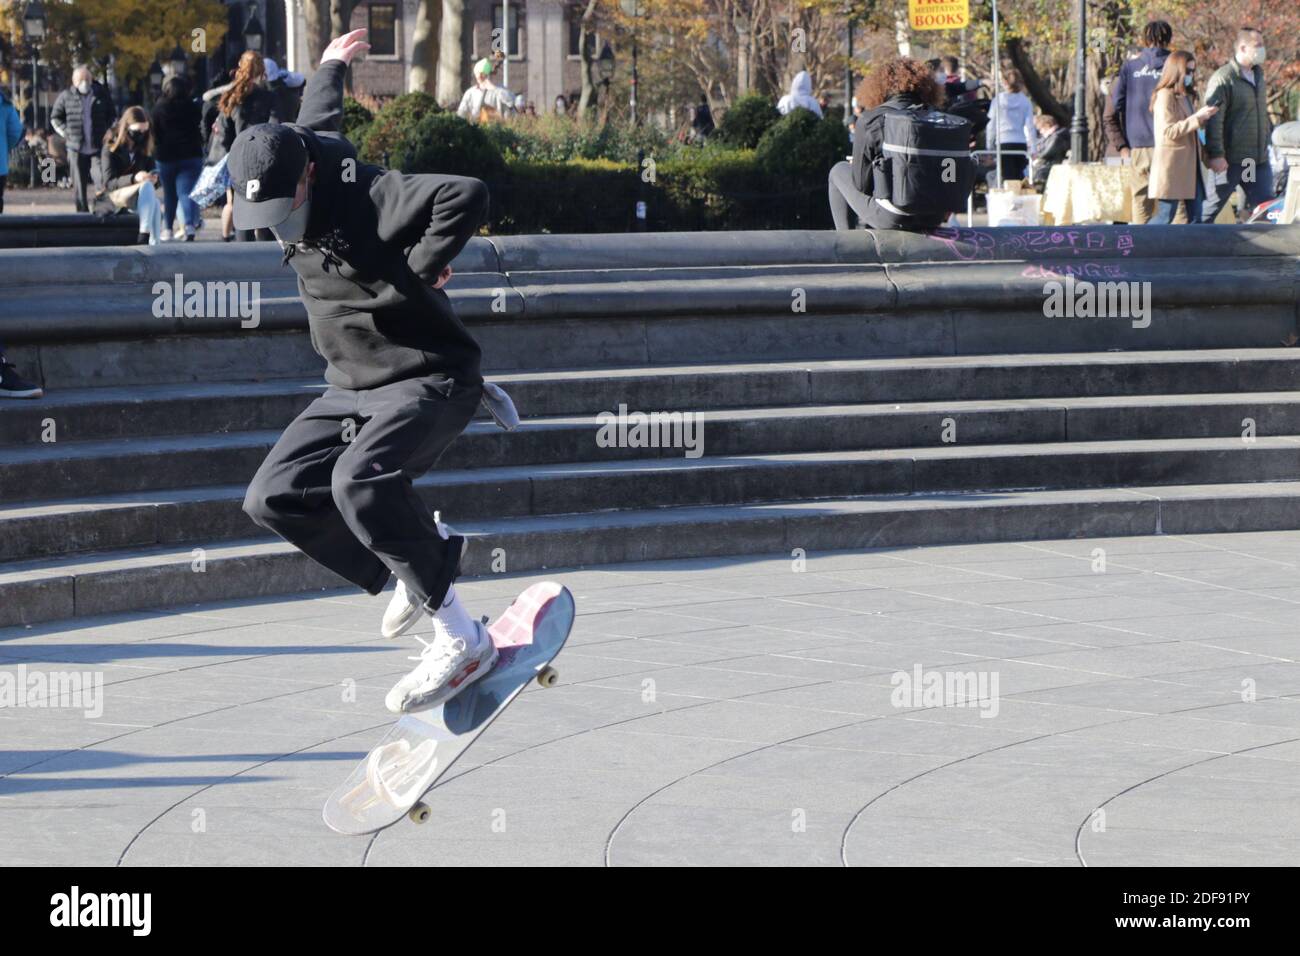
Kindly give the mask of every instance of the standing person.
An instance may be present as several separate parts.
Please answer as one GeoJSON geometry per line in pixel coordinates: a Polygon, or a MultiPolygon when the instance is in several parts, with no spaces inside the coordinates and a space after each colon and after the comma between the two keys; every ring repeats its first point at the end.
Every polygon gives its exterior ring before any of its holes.
{"type": "Polygon", "coordinates": [[[156,193],[159,179],[155,169],[152,133],[148,114],[140,106],[130,106],[123,112],[115,128],[105,138],[101,157],[104,185],[96,203],[97,211],[109,213],[119,210],[134,210],[139,217],[138,244],[156,244],[161,232],[161,209],[156,193]]]}
{"type": "Polygon", "coordinates": [[[475,63],[473,70],[474,84],[466,90],[458,107],[457,113],[472,124],[490,122],[509,116],[514,111],[514,95],[507,89],[496,85],[491,78],[494,68],[492,61],[485,57],[475,63]]]}
{"type": "Polygon", "coordinates": [[[712,135],[716,128],[708,102],[707,95],[702,93],[698,105],[694,108],[691,121],[691,133],[692,141],[702,143],[712,135]]]}
{"type": "MultiPolygon", "coordinates": [[[[0,213],[3,213],[5,187],[9,170],[9,154],[23,138],[23,126],[20,114],[2,87],[0,87],[0,213]]],[[[35,182],[28,185],[35,186],[35,182]]]]}
{"type": "Polygon", "coordinates": [[[1002,154],[1001,177],[1003,181],[1024,179],[1028,165],[1028,156],[1014,153],[1032,153],[1037,144],[1037,132],[1033,120],[1033,104],[1023,92],[1023,83],[1018,70],[1007,70],[1005,74],[1005,89],[998,93],[989,110],[989,121],[986,131],[986,149],[994,150],[1000,134],[1002,154]]]}
{"type": "Polygon", "coordinates": [[[60,93],[50,114],[51,126],[67,143],[77,212],[89,211],[91,198],[103,183],[100,147],[116,119],[116,110],[107,87],[94,81],[88,66],[80,65],[73,70],[73,86],[60,93]]]}
{"type": "Polygon", "coordinates": [[[1212,223],[1238,186],[1242,186],[1246,195],[1245,210],[1274,198],[1274,182],[1268,154],[1270,127],[1263,67],[1266,57],[1265,40],[1259,30],[1249,26],[1239,29],[1234,58],[1214,73],[1207,87],[1206,102],[1220,109],[1206,126],[1206,150],[1209,167],[1215,175],[1215,187],[1207,196],[1202,209],[1202,222],[1212,223]]]}
{"type": "Polygon", "coordinates": [[[484,393],[479,347],[458,317],[442,287],[452,276],[450,264],[485,220],[489,196],[482,181],[458,176],[404,174],[357,162],[355,147],[341,136],[344,78],[350,61],[368,48],[364,28],[331,40],[307,86],[299,125],[259,125],[241,132],[232,146],[228,165],[235,188],[235,222],[238,229],[270,228],[283,246],[308,312],[313,345],[327,361],[327,390],[287,427],[248,487],[243,508],[255,522],[281,536],[319,563],[375,596],[395,573],[399,581],[380,631],[395,638],[427,613],[435,634],[416,658],[419,663],[386,697],[386,706],[396,712],[437,704],[480,678],[497,660],[487,629],[462,605],[453,585],[466,539],[448,532],[411,486],[469,423],[484,393]]]}
{"type": "Polygon", "coordinates": [[[1148,195],[1152,155],[1155,144],[1151,106],[1153,95],[1168,56],[1173,33],[1171,24],[1159,19],[1146,23],[1142,35],[1142,49],[1138,56],[1123,63],[1111,91],[1112,109],[1103,116],[1103,123],[1108,141],[1118,154],[1129,163],[1128,187],[1130,194],[1134,224],[1146,223],[1154,213],[1155,201],[1148,195]]]}
{"type": "MultiPolygon", "coordinates": [[[[268,88],[265,62],[260,53],[251,50],[243,52],[230,87],[219,99],[220,130],[224,147],[229,151],[236,137],[245,130],[254,126],[278,121],[276,98],[268,88]]],[[[235,235],[240,241],[272,238],[267,230],[239,230],[236,226],[235,235]]],[[[227,207],[233,209],[233,190],[227,190],[227,207]]],[[[223,212],[223,239],[225,235],[225,216],[223,212]]]]}
{"type": "Polygon", "coordinates": [[[268,87],[276,99],[276,111],[279,121],[287,123],[295,122],[300,109],[305,79],[303,74],[280,68],[274,59],[266,58],[265,65],[268,81],[268,87]]]}
{"type": "Polygon", "coordinates": [[[1200,222],[1203,193],[1198,132],[1219,110],[1210,104],[1193,112],[1195,61],[1191,52],[1180,50],[1172,53],[1167,58],[1151,101],[1154,118],[1154,147],[1149,190],[1150,197],[1157,202],[1157,210],[1150,220],[1150,224],[1171,224],[1181,206],[1185,207],[1187,223],[1200,222]]]}
{"type": "Polygon", "coordinates": [[[161,98],[154,108],[150,117],[154,141],[158,176],[164,191],[164,202],[160,240],[167,241],[173,237],[173,224],[179,207],[186,241],[192,241],[201,223],[200,209],[189,197],[203,168],[202,113],[200,106],[191,98],[188,80],[181,76],[171,76],[163,85],[161,98]]]}
{"type": "Polygon", "coordinates": [[[567,98],[562,94],[556,96],[554,104],[554,110],[555,115],[567,117],[569,110],[569,106],[567,98]]]}
{"type": "Polygon", "coordinates": [[[812,96],[812,83],[810,75],[806,70],[800,70],[792,79],[788,93],[779,99],[776,107],[778,112],[783,116],[798,108],[807,109],[819,117],[823,118],[823,112],[820,104],[816,98],[812,96]]]}

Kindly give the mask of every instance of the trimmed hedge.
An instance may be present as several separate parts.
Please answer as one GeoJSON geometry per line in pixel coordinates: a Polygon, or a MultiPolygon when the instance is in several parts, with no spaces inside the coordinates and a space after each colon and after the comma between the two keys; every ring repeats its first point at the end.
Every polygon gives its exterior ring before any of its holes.
{"type": "Polygon", "coordinates": [[[713,138],[722,144],[741,149],[754,149],[768,129],[774,125],[781,117],[770,100],[759,94],[749,94],[740,98],[727,110],[718,126],[713,138]]]}
{"type": "Polygon", "coordinates": [[[844,127],[801,109],[767,123],[760,111],[741,102],[751,114],[745,135],[757,139],[755,148],[730,148],[716,141],[702,147],[668,143],[658,131],[583,124],[552,116],[475,126],[449,112],[429,110],[426,94],[405,94],[381,108],[367,124],[360,106],[353,115],[364,135],[363,158],[382,163],[381,147],[388,152],[388,166],[410,173],[438,173],[474,176],[488,183],[492,196],[490,226],[497,233],[621,232],[636,228],[636,203],[646,202],[648,229],[685,231],[781,228],[829,228],[830,219],[826,193],[826,172],[850,150],[844,127]],[[638,149],[653,163],[652,174],[636,165],[638,149]]]}

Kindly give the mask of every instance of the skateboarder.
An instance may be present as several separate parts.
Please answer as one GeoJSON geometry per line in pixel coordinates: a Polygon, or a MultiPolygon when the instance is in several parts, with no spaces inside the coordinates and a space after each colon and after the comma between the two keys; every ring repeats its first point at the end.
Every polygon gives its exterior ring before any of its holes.
{"type": "Polygon", "coordinates": [[[412,486],[470,421],[484,393],[479,349],[441,289],[453,274],[449,264],[485,220],[489,195],[481,180],[444,175],[408,175],[358,162],[355,148],[337,132],[342,118],[344,78],[351,59],[369,49],[364,28],[331,40],[307,86],[297,124],[261,124],[237,136],[228,155],[237,230],[271,229],[298,278],[314,348],[327,360],[327,390],[289,425],[251,481],[243,505],[247,515],[335,573],[377,596],[394,573],[399,580],[381,625],[384,636],[397,637],[427,612],[435,633],[385,699],[389,710],[400,712],[443,702],[488,672],[498,655],[485,627],[462,605],[453,586],[465,542],[429,513],[412,486]]]}

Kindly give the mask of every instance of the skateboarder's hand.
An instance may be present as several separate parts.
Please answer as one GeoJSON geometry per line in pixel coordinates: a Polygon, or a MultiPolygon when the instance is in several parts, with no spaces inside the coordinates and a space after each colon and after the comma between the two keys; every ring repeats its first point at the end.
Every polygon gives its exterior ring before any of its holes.
{"type": "Polygon", "coordinates": [[[322,65],[329,60],[341,60],[345,63],[350,63],[355,57],[368,51],[371,47],[366,41],[367,30],[362,28],[332,39],[322,55],[321,61],[322,65]]]}
{"type": "Polygon", "coordinates": [[[440,289],[452,278],[453,270],[449,264],[441,272],[433,284],[433,289],[440,289]]]}

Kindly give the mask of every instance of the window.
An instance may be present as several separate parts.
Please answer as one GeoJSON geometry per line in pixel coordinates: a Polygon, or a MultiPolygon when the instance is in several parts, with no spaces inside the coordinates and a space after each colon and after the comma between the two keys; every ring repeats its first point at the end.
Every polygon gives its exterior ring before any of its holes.
{"type": "Polygon", "coordinates": [[[370,45],[370,56],[397,56],[397,4],[383,3],[381,4],[371,4],[368,9],[368,34],[367,39],[370,45]]]}
{"type": "MultiPolygon", "coordinates": [[[[568,37],[567,54],[569,58],[576,59],[580,57],[581,53],[580,49],[581,23],[584,7],[578,6],[569,6],[566,15],[568,30],[568,37]]],[[[593,49],[600,50],[599,35],[597,34],[589,38],[589,43],[593,44],[593,49]]]]}
{"type": "MultiPolygon", "coordinates": [[[[510,4],[508,8],[509,12],[508,27],[508,48],[510,57],[513,59],[522,57],[521,40],[518,19],[518,7],[514,4],[510,4]]],[[[493,38],[501,36],[502,14],[502,3],[493,3],[493,18],[492,22],[493,38]]],[[[505,40],[504,37],[501,41],[501,51],[505,53],[505,40]]]]}

